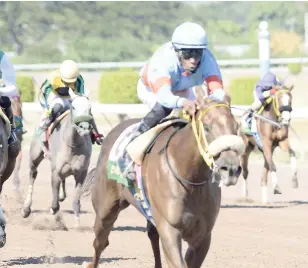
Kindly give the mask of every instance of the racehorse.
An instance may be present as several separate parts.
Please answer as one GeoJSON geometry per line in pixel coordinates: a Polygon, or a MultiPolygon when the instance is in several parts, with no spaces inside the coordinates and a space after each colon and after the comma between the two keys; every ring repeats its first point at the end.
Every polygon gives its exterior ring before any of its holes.
{"type": "Polygon", "coordinates": [[[274,125],[271,122],[262,120],[260,118],[256,118],[256,124],[260,139],[262,143],[262,148],[258,146],[255,139],[252,135],[244,134],[243,138],[246,144],[246,149],[241,159],[241,164],[243,169],[244,185],[243,193],[244,197],[248,197],[247,181],[248,175],[248,162],[250,154],[257,145],[263,153],[264,159],[264,164],[263,173],[261,178],[262,198],[263,203],[268,203],[268,190],[267,186],[268,178],[268,172],[270,172],[272,181],[274,194],[281,194],[281,190],[278,183],[278,178],[276,172],[276,167],[273,160],[273,152],[278,146],[283,150],[289,153],[290,157],[293,174],[292,177],[292,187],[297,189],[298,183],[296,165],[296,159],[294,150],[290,147],[289,138],[289,127],[291,118],[292,104],[292,92],[293,86],[289,87],[283,86],[277,86],[271,95],[263,105],[258,113],[262,116],[275,122],[280,124],[280,126],[274,125]]]}
{"type": "MultiPolygon", "coordinates": [[[[148,221],[148,235],[151,241],[155,259],[155,268],[162,267],[159,244],[160,237],[169,268],[189,267],[194,268],[201,267],[211,244],[211,234],[220,209],[221,199],[221,184],[228,186],[236,184],[241,171],[239,155],[244,152],[245,148],[243,140],[239,135],[238,124],[230,111],[229,99],[224,102],[218,102],[205,97],[201,91],[197,98],[199,109],[190,121],[181,126],[174,124],[166,128],[156,137],[151,149],[144,157],[142,163],[142,177],[144,190],[150,204],[154,222],[148,221]],[[185,240],[189,245],[184,261],[181,250],[181,239],[185,240]]],[[[93,180],[94,184],[92,188],[92,202],[96,215],[94,230],[95,234],[94,247],[94,255],[91,264],[84,264],[88,268],[97,268],[102,251],[110,244],[108,238],[114,224],[120,212],[131,204],[140,211],[138,204],[129,189],[116,181],[108,178],[108,161],[110,152],[119,136],[127,128],[140,120],[138,119],[129,119],[116,126],[107,136],[102,146],[96,168],[89,173],[86,180],[93,180]]]]}
{"type": "MultiPolygon", "coordinates": [[[[53,215],[57,213],[60,208],[59,201],[59,190],[61,182],[65,186],[65,180],[68,176],[73,175],[76,183],[75,188],[75,196],[73,202],[73,210],[76,220],[76,226],[79,226],[80,204],[80,195],[81,187],[86,176],[88,169],[92,152],[92,145],[90,133],[91,129],[91,120],[93,120],[91,113],[91,105],[89,99],[85,96],[76,95],[71,89],[70,94],[72,98],[70,109],[63,113],[51,127],[49,141],[50,152],[51,156],[52,184],[52,192],[53,198],[50,210],[53,215]]],[[[34,135],[30,146],[30,179],[28,189],[28,193],[22,211],[22,217],[28,217],[31,211],[33,188],[35,180],[37,176],[37,169],[39,165],[44,158],[44,153],[42,149],[40,138],[34,135]]]]}

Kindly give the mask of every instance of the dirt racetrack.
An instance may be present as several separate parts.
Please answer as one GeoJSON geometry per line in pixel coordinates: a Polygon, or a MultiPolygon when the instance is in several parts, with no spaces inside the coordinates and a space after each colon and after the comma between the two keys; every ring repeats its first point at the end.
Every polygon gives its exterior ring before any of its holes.
{"type": "MultiPolygon", "coordinates": [[[[270,195],[271,203],[265,206],[260,203],[261,197],[259,174],[262,166],[261,161],[250,162],[249,190],[251,198],[255,201],[243,203],[239,199],[241,191],[241,181],[233,188],[223,188],[223,201],[221,210],[213,232],[211,247],[206,260],[202,267],[223,268],[308,268],[308,230],[307,226],[308,218],[308,179],[308,167],[303,163],[298,163],[299,173],[299,189],[291,189],[291,169],[287,165],[277,163],[278,174],[283,194],[279,196],[270,195]]],[[[71,206],[73,190],[73,178],[68,178],[67,183],[68,198],[61,205],[61,210],[57,223],[48,211],[51,201],[51,193],[49,163],[45,159],[39,168],[39,172],[34,189],[34,196],[32,208],[33,212],[28,219],[23,219],[20,213],[21,205],[20,198],[14,191],[12,180],[7,181],[4,187],[1,203],[5,210],[8,219],[7,228],[7,244],[0,252],[0,267],[22,267],[27,268],[34,267],[56,267],[63,268],[80,267],[84,261],[89,262],[93,253],[92,242],[94,236],[92,230],[94,219],[93,209],[89,198],[82,200],[81,229],[74,229],[74,218],[71,211],[71,206]]],[[[104,253],[101,259],[101,267],[146,268],[155,267],[150,244],[145,229],[146,221],[135,209],[130,207],[120,214],[110,238],[110,245],[104,253]]],[[[21,174],[21,199],[25,194],[28,180],[27,176],[28,152],[24,151],[21,174]]],[[[97,151],[92,157],[91,167],[96,164],[97,155],[97,151]]]]}

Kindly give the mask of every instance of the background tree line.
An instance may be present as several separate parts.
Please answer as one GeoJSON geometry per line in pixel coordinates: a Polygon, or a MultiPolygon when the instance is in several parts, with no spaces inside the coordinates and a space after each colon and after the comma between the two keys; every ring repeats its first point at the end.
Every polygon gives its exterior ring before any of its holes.
{"type": "MultiPolygon", "coordinates": [[[[8,51],[14,51],[19,55],[12,60],[16,63],[39,63],[58,62],[66,58],[71,58],[78,61],[87,62],[112,61],[144,61],[163,43],[169,40],[175,27],[186,20],[197,22],[204,26],[207,31],[211,49],[216,45],[249,44],[250,48],[242,57],[257,57],[257,28],[260,20],[268,20],[270,27],[271,35],[272,57],[302,56],[301,47],[304,35],[304,14],[308,9],[308,2],[202,2],[49,2],[0,2],[0,25],[1,33],[0,38],[1,50],[8,51]]],[[[217,58],[232,58],[228,53],[215,51],[217,58]]]]}

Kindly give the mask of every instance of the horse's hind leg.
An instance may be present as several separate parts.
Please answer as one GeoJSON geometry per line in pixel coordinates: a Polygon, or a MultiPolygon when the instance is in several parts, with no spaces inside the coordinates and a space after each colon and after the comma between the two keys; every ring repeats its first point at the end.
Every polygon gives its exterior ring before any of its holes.
{"type": "Polygon", "coordinates": [[[198,246],[190,245],[186,252],[185,259],[187,266],[187,268],[200,268],[207,254],[210,247],[211,241],[211,234],[204,239],[202,241],[198,246]]]}
{"type": "Polygon", "coordinates": [[[97,198],[98,203],[92,205],[98,206],[96,213],[95,223],[94,228],[95,238],[93,243],[94,251],[94,255],[92,259],[92,263],[83,266],[86,268],[96,268],[98,267],[101,254],[104,250],[109,244],[108,238],[114,224],[119,214],[120,210],[119,201],[115,195],[111,193],[110,194],[106,192],[101,193],[103,196],[97,198]]]}
{"type": "Polygon", "coordinates": [[[290,163],[292,171],[292,187],[294,188],[298,188],[297,168],[297,162],[296,155],[294,151],[290,146],[289,139],[287,139],[279,143],[279,146],[283,151],[288,152],[288,153],[290,157],[290,163]]]}
{"type": "Polygon", "coordinates": [[[147,228],[148,236],[151,242],[153,252],[155,260],[155,268],[162,268],[161,258],[159,244],[159,235],[155,226],[149,221],[147,223],[147,228]]]}
{"type": "Polygon", "coordinates": [[[59,201],[62,202],[66,199],[67,194],[66,193],[66,182],[64,178],[61,183],[62,188],[61,186],[60,188],[59,197],[59,201]]]}
{"type": "Polygon", "coordinates": [[[35,136],[31,143],[30,152],[30,163],[29,168],[30,170],[29,183],[27,196],[25,201],[21,212],[23,217],[25,218],[29,216],[31,212],[32,199],[34,183],[37,176],[37,169],[39,165],[44,158],[43,152],[40,147],[39,140],[37,143],[35,140],[35,136]]]}
{"type": "Polygon", "coordinates": [[[297,162],[296,155],[292,148],[290,147],[289,146],[290,163],[292,171],[292,187],[294,188],[298,188],[298,184],[297,171],[297,162]]]}

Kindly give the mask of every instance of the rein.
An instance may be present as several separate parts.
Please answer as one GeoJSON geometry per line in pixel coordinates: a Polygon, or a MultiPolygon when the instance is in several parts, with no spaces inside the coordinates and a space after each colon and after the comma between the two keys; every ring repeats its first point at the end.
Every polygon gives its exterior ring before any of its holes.
{"type": "MultiPolygon", "coordinates": [[[[216,166],[214,162],[214,158],[212,154],[208,150],[209,145],[204,131],[204,125],[202,120],[209,110],[218,107],[226,107],[230,109],[229,105],[223,104],[214,104],[201,111],[197,119],[194,114],[192,118],[191,125],[193,130],[194,136],[197,142],[199,152],[202,157],[209,168],[214,172],[213,177],[216,170],[216,166]]],[[[167,148],[173,136],[177,133],[179,129],[177,127],[172,133],[169,138],[164,148],[166,161],[169,168],[174,177],[181,183],[195,186],[199,186],[203,185],[209,181],[207,179],[201,182],[197,183],[191,182],[178,176],[172,168],[168,157],[167,148]]],[[[183,111],[183,115],[185,118],[188,116],[186,111],[183,111]]],[[[215,182],[215,176],[212,181],[215,182]]]]}
{"type": "Polygon", "coordinates": [[[277,116],[279,122],[281,115],[281,114],[279,110],[278,95],[289,92],[289,90],[282,89],[282,90],[275,91],[274,95],[268,98],[264,103],[260,109],[260,110],[256,113],[260,115],[264,110],[266,106],[272,102],[273,104],[274,111],[276,116],[277,116]]]}

